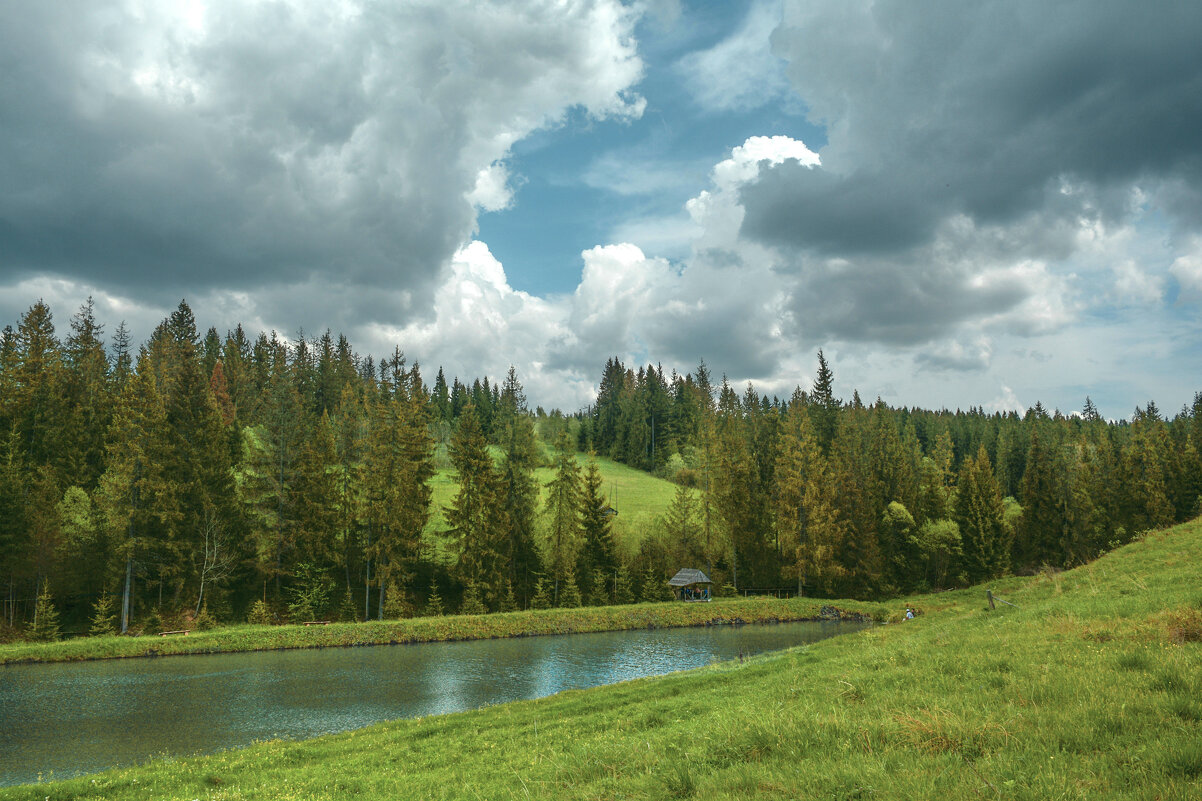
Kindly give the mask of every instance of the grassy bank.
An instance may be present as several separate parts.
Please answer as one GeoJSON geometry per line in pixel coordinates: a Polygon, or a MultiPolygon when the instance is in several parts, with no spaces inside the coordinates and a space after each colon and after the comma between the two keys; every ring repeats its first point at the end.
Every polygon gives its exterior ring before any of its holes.
{"type": "MultiPolygon", "coordinates": [[[[749,599],[719,599],[707,604],[660,603],[623,606],[541,610],[477,616],[451,616],[309,626],[242,625],[180,635],[128,637],[117,636],[82,638],[52,643],[19,643],[0,645],[0,665],[19,662],[52,662],[188,654],[202,654],[298,648],[336,647],[461,640],[691,626],[744,622],[749,623],[817,619],[829,600],[753,598],[749,599]]],[[[838,603],[839,608],[852,615],[881,615],[886,607],[851,601],[838,603]]]]}
{"type": "Polygon", "coordinates": [[[737,663],[449,716],[401,721],[299,743],[273,742],[207,757],[167,761],[62,782],[0,790],[0,798],[569,798],[1102,799],[1202,798],[1202,525],[1198,521],[1155,534],[1071,572],[1000,581],[988,587],[1018,607],[985,608],[984,587],[914,599],[926,613],[917,619],[737,663]]]}

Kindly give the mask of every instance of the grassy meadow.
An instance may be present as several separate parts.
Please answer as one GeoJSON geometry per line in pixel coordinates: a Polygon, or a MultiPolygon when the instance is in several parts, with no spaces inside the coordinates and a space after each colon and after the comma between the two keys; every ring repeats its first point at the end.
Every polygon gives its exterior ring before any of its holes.
{"type": "MultiPolygon", "coordinates": [[[[618,512],[611,525],[616,545],[622,553],[632,554],[636,551],[643,538],[653,527],[657,518],[664,514],[672,502],[677,486],[671,482],[607,458],[597,457],[597,463],[603,480],[602,489],[609,502],[618,512]]],[[[434,547],[443,561],[451,560],[450,545],[442,534],[447,528],[443,510],[454,501],[458,486],[454,469],[442,466],[431,479],[431,516],[422,536],[427,547],[434,547]]],[[[540,490],[540,514],[544,508],[547,494],[546,484],[554,478],[554,468],[542,467],[534,471],[540,490]]],[[[587,467],[589,456],[578,453],[577,460],[583,470],[587,467]]]]}
{"type": "Polygon", "coordinates": [[[754,659],[453,715],[401,721],[303,742],[270,742],[206,757],[170,759],[71,780],[0,790],[0,799],[484,798],[625,799],[793,799],[1185,799],[1202,797],[1202,521],[1198,520],[1153,534],[1075,570],[999,581],[970,589],[907,599],[921,612],[918,618],[754,659]],[[986,588],[1017,606],[985,607],[986,588]]]}

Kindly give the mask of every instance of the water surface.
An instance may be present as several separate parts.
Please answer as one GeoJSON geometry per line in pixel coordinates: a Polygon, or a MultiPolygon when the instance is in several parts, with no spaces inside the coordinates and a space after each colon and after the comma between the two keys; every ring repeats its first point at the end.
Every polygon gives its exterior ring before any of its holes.
{"type": "Polygon", "coordinates": [[[812,622],[782,624],[669,629],[428,644],[263,652],[0,667],[0,786],[64,777],[139,762],[156,755],[206,753],[272,738],[300,739],[357,728],[385,720],[447,713],[703,666],[712,662],[803,644],[864,627],[853,623],[812,622]]]}

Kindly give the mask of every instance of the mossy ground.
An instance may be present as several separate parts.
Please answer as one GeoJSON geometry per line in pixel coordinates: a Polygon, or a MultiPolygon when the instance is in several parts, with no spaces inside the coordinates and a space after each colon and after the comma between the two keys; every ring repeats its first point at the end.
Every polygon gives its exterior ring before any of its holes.
{"type": "Polygon", "coordinates": [[[202,758],[167,760],[67,781],[0,790],[0,798],[481,798],[744,799],[748,798],[899,799],[1187,799],[1202,795],[1202,526],[1198,521],[1153,534],[1075,571],[999,581],[987,587],[1018,606],[988,610],[983,587],[907,600],[923,612],[915,621],[893,624],[746,661],[454,715],[396,722],[300,743],[272,742],[202,758]]]}

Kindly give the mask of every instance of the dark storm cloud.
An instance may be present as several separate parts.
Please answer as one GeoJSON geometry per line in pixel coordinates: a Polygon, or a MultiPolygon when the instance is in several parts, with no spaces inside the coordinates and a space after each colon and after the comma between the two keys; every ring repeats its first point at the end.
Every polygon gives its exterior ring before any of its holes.
{"type": "Polygon", "coordinates": [[[885,2],[787,3],[783,24],[773,37],[775,52],[789,60],[789,76],[814,120],[827,126],[830,143],[821,153],[823,167],[811,170],[788,164],[765,170],[760,180],[742,190],[745,235],[776,245],[839,256],[901,252],[931,241],[943,220],[963,214],[979,226],[1007,226],[1036,214],[1053,226],[1080,215],[1120,221],[1129,209],[1129,190],[1137,184],[1147,192],[1166,186],[1155,198],[1179,227],[1196,228],[1202,179],[1202,18],[1195,3],[1073,2],[966,2],[951,0],[921,6],[890,0],[885,2]]]}
{"type": "Polygon", "coordinates": [[[429,2],[394,7],[352,3],[127,4],[117,1],[0,5],[0,285],[31,276],[57,276],[148,303],[221,291],[251,293],[268,313],[285,305],[289,322],[316,318],[333,325],[426,314],[432,290],[453,252],[471,235],[476,214],[467,196],[482,171],[515,141],[579,104],[595,115],[632,113],[635,99],[623,94],[641,71],[619,13],[607,14],[604,0],[562,9],[429,2]],[[350,317],[308,314],[345,289],[388,294],[389,304],[349,302],[350,317]]]}

